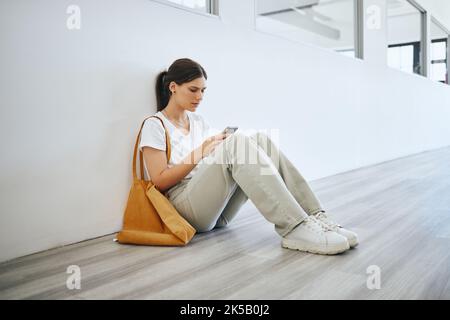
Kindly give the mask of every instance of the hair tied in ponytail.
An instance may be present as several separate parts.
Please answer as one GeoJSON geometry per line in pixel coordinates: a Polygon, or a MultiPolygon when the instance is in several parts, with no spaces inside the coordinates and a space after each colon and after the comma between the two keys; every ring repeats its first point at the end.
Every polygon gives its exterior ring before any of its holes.
{"type": "Polygon", "coordinates": [[[170,82],[175,82],[178,86],[191,81],[198,78],[203,77],[207,80],[207,75],[203,67],[195,61],[188,58],[182,58],[174,61],[167,70],[165,70],[159,73],[155,87],[157,104],[157,111],[161,111],[167,106],[171,96],[171,92],[168,86],[168,78],[167,77],[170,69],[170,82]]]}

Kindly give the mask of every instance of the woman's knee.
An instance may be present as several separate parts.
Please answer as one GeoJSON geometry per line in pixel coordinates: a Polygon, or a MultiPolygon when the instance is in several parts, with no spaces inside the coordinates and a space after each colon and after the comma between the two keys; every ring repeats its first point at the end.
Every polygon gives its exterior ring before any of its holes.
{"type": "Polygon", "coordinates": [[[251,139],[252,138],[257,139],[257,138],[262,136],[265,135],[263,132],[257,131],[250,134],[251,139]]]}
{"type": "Polygon", "coordinates": [[[268,141],[271,141],[270,137],[264,132],[258,131],[251,134],[250,137],[251,138],[258,143],[258,145],[262,144],[266,145],[268,141]]]}
{"type": "Polygon", "coordinates": [[[247,135],[239,131],[231,135],[228,139],[232,140],[233,141],[239,142],[241,141],[245,141],[249,140],[250,137],[247,135]]]}
{"type": "Polygon", "coordinates": [[[237,161],[241,161],[240,159],[244,157],[249,147],[251,138],[243,133],[237,132],[227,138],[224,142],[222,150],[223,152],[222,158],[226,159],[226,164],[234,163],[237,161]]]}
{"type": "Polygon", "coordinates": [[[234,150],[236,152],[245,152],[250,146],[254,144],[254,140],[253,135],[248,135],[241,132],[236,132],[229,137],[229,144],[234,147],[230,149],[234,150]]]}

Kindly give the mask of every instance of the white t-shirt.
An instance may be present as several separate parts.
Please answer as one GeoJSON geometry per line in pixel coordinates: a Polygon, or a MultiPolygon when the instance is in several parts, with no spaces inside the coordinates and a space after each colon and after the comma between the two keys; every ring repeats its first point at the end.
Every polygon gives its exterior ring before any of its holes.
{"type": "MultiPolygon", "coordinates": [[[[169,132],[171,147],[171,156],[168,165],[169,168],[177,164],[180,164],[187,155],[203,143],[205,139],[215,133],[204,119],[198,114],[192,112],[186,111],[188,117],[190,122],[190,131],[188,135],[186,135],[177,128],[165,117],[163,113],[159,111],[154,115],[163,120],[164,124],[169,132]]],[[[166,147],[165,131],[159,119],[154,118],[150,118],[145,121],[142,131],[139,146],[141,152],[144,145],[165,151],[166,147]]],[[[194,175],[198,168],[196,165],[183,180],[190,179],[194,175]]],[[[145,173],[146,179],[151,179],[145,164],[144,162],[145,173]]]]}

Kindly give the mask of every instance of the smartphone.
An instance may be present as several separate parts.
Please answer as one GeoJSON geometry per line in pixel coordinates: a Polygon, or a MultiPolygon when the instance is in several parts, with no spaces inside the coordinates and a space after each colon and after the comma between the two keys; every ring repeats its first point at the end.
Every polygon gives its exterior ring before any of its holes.
{"type": "Polygon", "coordinates": [[[225,128],[223,132],[223,133],[228,134],[232,134],[239,128],[237,127],[232,127],[228,126],[230,127],[225,128]]]}

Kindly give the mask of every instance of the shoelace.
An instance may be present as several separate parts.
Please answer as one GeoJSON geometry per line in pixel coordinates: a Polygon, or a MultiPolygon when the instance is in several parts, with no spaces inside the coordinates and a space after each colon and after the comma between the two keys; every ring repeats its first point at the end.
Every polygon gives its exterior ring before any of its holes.
{"type": "Polygon", "coordinates": [[[320,234],[327,231],[331,231],[331,230],[328,226],[317,219],[313,216],[310,216],[305,219],[305,226],[314,232],[320,234]]]}
{"type": "Polygon", "coordinates": [[[316,220],[317,220],[323,224],[325,224],[328,229],[332,230],[340,227],[341,226],[331,220],[322,212],[315,216],[316,220]]]}

